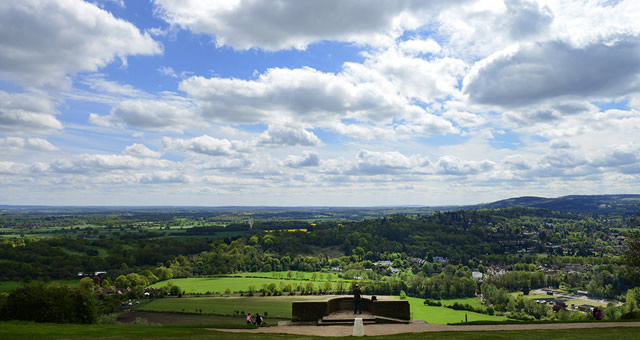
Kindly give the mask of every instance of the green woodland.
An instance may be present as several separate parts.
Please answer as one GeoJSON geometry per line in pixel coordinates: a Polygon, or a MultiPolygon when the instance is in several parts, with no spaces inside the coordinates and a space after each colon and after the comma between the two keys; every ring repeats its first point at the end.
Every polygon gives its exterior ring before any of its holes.
{"type": "Polygon", "coordinates": [[[111,323],[124,306],[150,311],[236,316],[248,310],[269,311],[274,319],[290,317],[291,298],[349,294],[354,283],[359,283],[365,295],[389,295],[409,300],[414,318],[433,323],[457,323],[464,314],[471,321],[588,321],[598,317],[593,313],[579,311],[571,305],[606,299],[598,304],[604,320],[636,319],[640,314],[638,304],[640,297],[640,213],[629,213],[628,201],[623,208],[608,211],[558,210],[529,207],[474,208],[444,211],[414,208],[382,209],[291,209],[165,209],[136,210],[60,208],[0,209],[0,320],[75,323],[111,323]],[[532,293],[539,289],[567,298],[551,298],[541,302],[541,296],[532,293]]]}

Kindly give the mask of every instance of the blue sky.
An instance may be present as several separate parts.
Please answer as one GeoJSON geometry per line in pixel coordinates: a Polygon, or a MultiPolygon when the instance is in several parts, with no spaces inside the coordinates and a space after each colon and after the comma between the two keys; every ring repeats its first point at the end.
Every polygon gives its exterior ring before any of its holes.
{"type": "Polygon", "coordinates": [[[344,1],[195,1],[143,0],[66,1],[26,0],[0,3],[0,192],[0,204],[91,205],[262,205],[285,206],[318,205],[342,206],[471,204],[518,196],[559,196],[573,194],[637,193],[640,170],[640,39],[640,3],[633,1],[561,0],[515,1],[344,1]]]}

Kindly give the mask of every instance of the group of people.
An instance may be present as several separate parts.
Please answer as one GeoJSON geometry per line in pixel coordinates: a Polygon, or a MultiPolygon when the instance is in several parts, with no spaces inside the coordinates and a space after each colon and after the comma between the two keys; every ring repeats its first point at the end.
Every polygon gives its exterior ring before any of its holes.
{"type": "Polygon", "coordinates": [[[252,318],[251,313],[248,313],[246,317],[246,323],[249,324],[260,326],[264,324],[264,320],[262,316],[258,313],[256,313],[255,318],[256,319],[252,318]]]}

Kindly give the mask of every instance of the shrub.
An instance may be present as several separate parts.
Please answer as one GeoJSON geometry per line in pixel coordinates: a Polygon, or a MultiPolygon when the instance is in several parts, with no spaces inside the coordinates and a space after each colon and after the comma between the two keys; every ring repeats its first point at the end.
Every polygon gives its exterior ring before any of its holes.
{"type": "Polygon", "coordinates": [[[105,314],[101,315],[97,318],[97,322],[98,324],[107,325],[116,325],[120,323],[117,320],[117,315],[116,313],[113,313],[109,314],[105,314]]]}
{"type": "Polygon", "coordinates": [[[494,309],[491,307],[487,307],[486,311],[488,315],[494,315],[495,313],[494,309]]]}
{"type": "Polygon", "coordinates": [[[441,302],[436,300],[429,299],[425,299],[424,304],[431,306],[442,306],[441,302]]]}

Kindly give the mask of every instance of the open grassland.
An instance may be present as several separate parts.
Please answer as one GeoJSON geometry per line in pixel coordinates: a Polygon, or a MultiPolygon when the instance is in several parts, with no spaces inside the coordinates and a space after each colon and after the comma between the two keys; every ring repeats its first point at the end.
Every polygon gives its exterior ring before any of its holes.
{"type": "Polygon", "coordinates": [[[309,300],[317,300],[326,298],[330,296],[289,296],[267,297],[257,297],[218,297],[166,298],[155,300],[141,307],[140,310],[144,311],[198,313],[201,309],[203,314],[233,315],[236,310],[244,313],[259,313],[267,316],[267,318],[291,319],[292,301],[309,300]]]}
{"type": "MultiPolygon", "coordinates": [[[[22,286],[22,282],[16,281],[0,281],[0,292],[7,292],[12,291],[22,286]]],[[[72,287],[79,287],[80,283],[80,279],[76,280],[53,280],[48,283],[51,285],[58,285],[72,287]]]]}
{"type": "Polygon", "coordinates": [[[328,280],[333,281],[344,280],[338,277],[337,273],[325,272],[313,272],[291,271],[274,271],[272,272],[245,272],[226,275],[226,276],[241,277],[259,277],[264,278],[287,279],[297,279],[312,280],[314,273],[316,277],[314,281],[324,281],[328,280]],[[291,273],[291,276],[288,274],[291,273]]]}
{"type": "MultiPolygon", "coordinates": [[[[282,289],[281,284],[284,286],[291,285],[294,290],[298,285],[305,287],[308,283],[312,283],[316,291],[320,285],[324,286],[324,282],[320,281],[304,281],[266,278],[225,277],[207,277],[203,278],[179,278],[155,283],[150,287],[159,288],[171,284],[180,287],[186,294],[201,294],[218,292],[223,294],[227,288],[232,292],[248,292],[251,285],[258,291],[263,288],[263,285],[275,284],[278,289],[282,289]]],[[[336,283],[332,281],[332,288],[336,288],[336,283]]]]}
{"type": "Polygon", "coordinates": [[[457,303],[465,305],[466,304],[470,305],[474,307],[484,307],[482,303],[479,299],[480,298],[471,297],[469,298],[447,299],[438,300],[442,303],[443,306],[448,306],[452,305],[457,302],[457,303]]]}
{"type": "MultiPolygon", "coordinates": [[[[152,326],[120,325],[72,325],[1,322],[0,327],[0,339],[91,339],[95,340],[104,339],[134,339],[138,340],[155,339],[241,339],[245,340],[264,339],[326,339],[326,337],[273,334],[243,333],[228,333],[209,330],[202,327],[192,326],[164,326],[160,327],[152,326]]],[[[548,339],[569,339],[578,340],[601,339],[640,339],[640,328],[595,328],[590,329],[542,330],[512,331],[449,332],[409,333],[387,336],[368,336],[367,339],[394,339],[398,340],[421,339],[466,340],[473,339],[523,339],[527,340],[548,339]]]]}
{"type": "MultiPolygon", "coordinates": [[[[503,316],[494,316],[462,310],[455,310],[445,307],[429,306],[424,304],[424,299],[407,297],[408,302],[409,300],[412,319],[421,320],[434,324],[444,324],[461,322],[465,322],[465,314],[467,317],[467,322],[483,320],[498,321],[508,320],[503,316]]],[[[456,301],[462,303],[472,303],[467,302],[463,302],[469,299],[454,299],[450,300],[442,300],[441,302],[446,305],[454,303],[448,301],[456,301]]]]}

